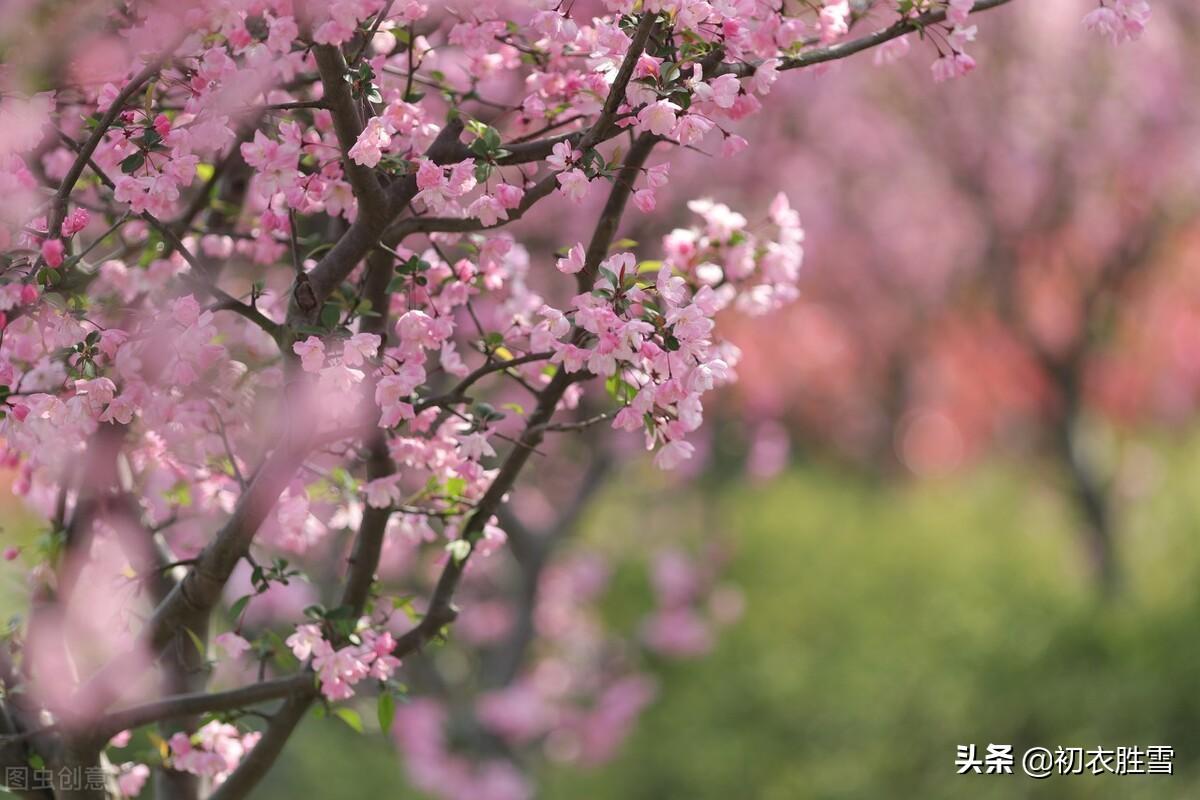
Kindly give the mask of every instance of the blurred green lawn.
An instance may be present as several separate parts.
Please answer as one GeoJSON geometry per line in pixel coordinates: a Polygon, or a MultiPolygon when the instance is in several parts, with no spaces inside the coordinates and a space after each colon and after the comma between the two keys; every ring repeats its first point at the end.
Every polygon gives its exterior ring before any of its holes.
{"type": "MultiPolygon", "coordinates": [[[[700,799],[1059,798],[1191,798],[1200,792],[1200,448],[1174,446],[1161,452],[1154,490],[1125,504],[1122,556],[1127,573],[1125,594],[1111,605],[1096,602],[1081,562],[1071,517],[1048,478],[1026,468],[995,467],[923,485],[886,485],[819,467],[800,468],[767,485],[749,487],[730,480],[684,491],[630,482],[611,491],[587,523],[590,542],[617,550],[679,533],[715,529],[736,545],[731,574],[749,601],[743,621],[725,632],[714,655],[699,661],[654,663],[664,692],[616,761],[593,772],[551,768],[542,777],[544,798],[700,799]],[[1174,776],[1056,776],[1041,782],[1018,775],[955,775],[956,744],[1012,743],[1018,753],[1030,746],[1171,745],[1176,752],[1174,776]]],[[[395,761],[379,737],[359,737],[334,720],[309,720],[265,786],[264,798],[410,797],[395,761]]],[[[619,570],[606,611],[616,625],[631,625],[650,604],[643,568],[632,564],[619,570]]]]}
{"type": "MultiPolygon", "coordinates": [[[[1162,454],[1153,491],[1125,504],[1122,552],[1127,573],[1125,594],[1111,605],[1096,603],[1080,556],[1071,518],[1049,476],[1024,468],[997,467],[922,485],[890,486],[816,467],[797,470],[768,485],[713,487],[665,494],[659,485],[614,489],[588,523],[591,542],[616,549],[689,528],[716,527],[737,544],[731,575],[747,592],[747,615],[705,660],[656,664],[664,692],[615,762],[592,772],[551,768],[543,777],[543,798],[701,799],[1056,798],[1191,798],[1200,794],[1200,678],[1200,448],[1175,446],[1162,454]],[[1174,776],[1056,776],[1040,782],[1020,775],[955,775],[955,745],[993,742],[1026,747],[1171,745],[1176,751],[1174,776]]],[[[336,721],[311,722],[272,778],[267,797],[405,797],[402,781],[384,746],[349,735],[336,721]]],[[[643,570],[632,566],[621,571],[607,610],[616,624],[631,624],[649,603],[643,570]]]]}

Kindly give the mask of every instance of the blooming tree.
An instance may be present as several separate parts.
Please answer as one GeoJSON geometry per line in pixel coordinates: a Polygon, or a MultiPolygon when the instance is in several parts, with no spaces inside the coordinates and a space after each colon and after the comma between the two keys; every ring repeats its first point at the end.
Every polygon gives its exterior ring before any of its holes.
{"type": "MultiPolygon", "coordinates": [[[[541,750],[586,762],[605,758],[651,695],[646,681],[607,653],[586,609],[604,581],[595,563],[559,559],[505,507],[528,465],[553,480],[571,458],[565,438],[613,428],[638,436],[666,470],[689,460],[707,393],[733,379],[738,352],[714,333],[719,313],[766,314],[795,299],[804,232],[786,196],[744,214],[707,198],[688,203],[696,221],[645,253],[619,237],[626,209],[653,215],[676,148],[708,148],[730,158],[748,145],[732,128],[759,110],[779,75],[874,49],[891,59],[919,39],[931,48],[937,81],[971,71],[969,15],[1009,0],[790,3],[678,1],[421,3],[376,0],[15,4],[5,12],[0,174],[7,196],[0,217],[4,456],[19,471],[14,487],[48,522],[42,537],[5,553],[29,567],[30,611],[5,639],[0,763],[44,777],[45,784],[12,787],[42,797],[136,796],[153,774],[156,797],[244,797],[259,783],[313,705],[361,729],[360,700],[375,697],[380,728],[393,729],[417,784],[444,797],[526,797],[531,789],[504,756],[475,767],[447,749],[436,685],[398,708],[398,674],[430,645],[459,636],[484,648],[502,622],[487,615],[487,587],[505,544],[524,568],[525,611],[474,715],[496,751],[541,750]],[[584,235],[540,245],[520,224],[551,205],[564,233],[594,210],[584,235]],[[521,671],[535,631],[555,655],[521,671]],[[133,736],[153,744],[146,759],[123,759],[133,736]]],[[[664,652],[701,652],[708,634],[695,611],[712,586],[711,572],[665,552],[654,568],[660,608],[642,638],[664,652]]],[[[1086,25],[1119,41],[1137,36],[1149,15],[1144,1],[1111,0],[1086,17],[1086,25]]],[[[587,493],[587,473],[551,516],[561,528],[587,493]]],[[[414,671],[409,680],[419,689],[440,680],[414,671]]],[[[737,606],[714,595],[714,619],[737,606]]]]}

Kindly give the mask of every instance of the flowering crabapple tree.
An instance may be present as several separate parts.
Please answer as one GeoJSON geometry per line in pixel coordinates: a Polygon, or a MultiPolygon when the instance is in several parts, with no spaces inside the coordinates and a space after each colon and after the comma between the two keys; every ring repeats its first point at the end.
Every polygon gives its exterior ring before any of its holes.
{"type": "MultiPolygon", "coordinates": [[[[761,108],[778,76],[875,48],[894,55],[921,39],[934,51],[933,77],[942,80],[971,71],[969,16],[1009,0],[790,3],[608,0],[602,3],[235,0],[203,2],[15,3],[5,10],[0,178],[3,182],[0,370],[5,458],[18,471],[14,487],[48,523],[43,536],[5,552],[28,569],[30,609],[4,640],[1,765],[45,780],[11,787],[37,797],[137,796],[153,775],[156,798],[242,798],[259,784],[311,707],[363,728],[358,710],[369,697],[420,787],[443,797],[528,797],[532,790],[514,764],[535,751],[585,762],[604,759],[650,697],[648,684],[592,624],[587,608],[604,580],[595,563],[554,557],[555,527],[569,528],[605,458],[601,430],[639,435],[661,469],[687,462],[708,392],[732,379],[738,351],[715,335],[717,315],[770,313],[795,298],[804,233],[786,196],[744,216],[711,199],[690,202],[695,221],[646,254],[619,237],[626,213],[653,215],[676,149],[711,149],[729,158],[749,144],[731,129],[761,108]],[[420,654],[456,636],[460,611],[467,641],[496,662],[473,714],[487,759],[478,766],[451,748],[437,696],[445,679],[420,654]],[[506,504],[529,465],[551,485],[572,474],[573,435],[593,443],[576,486],[550,494],[547,531],[518,524],[506,504]],[[487,616],[487,590],[506,549],[523,568],[523,608],[505,648],[487,646],[501,620],[487,616]],[[522,218],[548,207],[563,221],[591,213],[585,236],[533,249],[522,240],[522,218]],[[528,653],[535,633],[547,639],[532,665],[528,653]],[[416,691],[402,704],[401,669],[416,691]]],[[[701,650],[692,607],[702,600],[713,572],[666,553],[654,569],[662,611],[644,638],[667,651],[701,650]]],[[[1119,40],[1138,35],[1149,13],[1145,2],[1110,0],[1088,14],[1087,25],[1119,40]]]]}

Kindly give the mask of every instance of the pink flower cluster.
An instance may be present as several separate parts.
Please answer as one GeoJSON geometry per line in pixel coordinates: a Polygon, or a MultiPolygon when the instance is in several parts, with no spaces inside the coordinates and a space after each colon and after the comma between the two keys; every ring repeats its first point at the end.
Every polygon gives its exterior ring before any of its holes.
{"type": "Polygon", "coordinates": [[[395,647],[395,641],[387,631],[379,632],[364,626],[357,635],[359,642],[336,647],[322,635],[321,629],[316,624],[305,624],[297,627],[295,631],[286,641],[296,658],[302,662],[312,659],[312,666],[321,681],[321,693],[331,701],[345,700],[355,695],[352,686],[369,677],[384,683],[390,679],[401,662],[390,654],[395,647]]]}
{"type": "Polygon", "coordinates": [[[191,735],[181,732],[175,734],[169,739],[170,757],[169,764],[173,769],[207,777],[219,785],[234,770],[244,757],[259,741],[262,734],[256,731],[244,732],[232,724],[213,721],[201,727],[196,733],[191,735]]]}
{"type": "Polygon", "coordinates": [[[679,658],[697,657],[708,652],[714,644],[713,626],[730,624],[740,616],[742,605],[740,592],[732,586],[712,586],[713,578],[712,569],[707,569],[679,550],[669,549],[659,553],[653,561],[651,578],[659,608],[643,622],[641,637],[646,646],[663,655],[679,658]],[[706,612],[702,605],[706,599],[709,607],[706,612]]]}
{"type": "Polygon", "coordinates": [[[1151,10],[1148,0],[1111,0],[1107,4],[1103,2],[1086,16],[1083,23],[1086,28],[1111,39],[1115,45],[1138,39],[1142,34],[1149,21],[1151,10]]]}
{"type": "MultiPolygon", "coordinates": [[[[588,334],[581,344],[563,339],[570,329],[563,316],[549,308],[540,311],[546,323],[543,335],[555,352],[553,360],[571,373],[583,369],[611,380],[611,393],[623,403],[613,422],[613,427],[631,431],[644,430],[647,448],[659,448],[655,463],[668,470],[690,457],[694,449],[684,438],[702,424],[702,395],[732,378],[738,354],[733,346],[713,342],[714,317],[733,302],[748,313],[764,313],[796,297],[795,285],[803,258],[803,233],[796,215],[781,194],[770,207],[770,221],[778,231],[775,240],[764,240],[749,232],[747,219],[722,204],[694,200],[689,207],[703,219],[703,227],[675,231],[663,239],[664,259],[657,264],[639,264],[629,252],[616,254],[600,264],[600,276],[592,292],[574,297],[572,313],[575,328],[588,334]]],[[[582,247],[575,247],[560,264],[560,270],[571,272],[581,266],[582,247]]]]}

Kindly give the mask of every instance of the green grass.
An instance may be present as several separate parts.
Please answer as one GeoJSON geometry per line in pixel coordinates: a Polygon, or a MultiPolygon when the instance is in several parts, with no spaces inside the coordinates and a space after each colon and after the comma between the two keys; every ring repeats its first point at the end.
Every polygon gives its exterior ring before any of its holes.
{"type": "Polygon", "coordinates": [[[712,501],[720,526],[740,543],[732,575],[747,591],[747,615],[708,660],[664,667],[665,692],[616,763],[587,774],[552,771],[546,778],[546,798],[668,798],[1193,798],[1200,789],[1200,592],[1197,587],[1200,499],[1187,483],[1200,474],[1200,459],[1193,450],[1178,452],[1157,470],[1163,482],[1153,495],[1130,505],[1123,551],[1129,574],[1126,594],[1114,605],[1097,604],[1080,560],[1071,520],[1055,492],[1030,488],[1038,476],[995,470],[920,487],[888,488],[814,470],[799,471],[768,487],[729,489],[712,501]],[[1168,744],[1176,748],[1176,776],[1053,777],[1042,782],[1019,776],[957,776],[953,766],[955,745],[975,742],[1054,747],[1168,744]]]}

